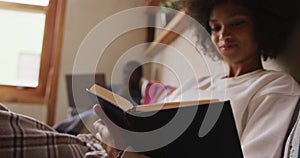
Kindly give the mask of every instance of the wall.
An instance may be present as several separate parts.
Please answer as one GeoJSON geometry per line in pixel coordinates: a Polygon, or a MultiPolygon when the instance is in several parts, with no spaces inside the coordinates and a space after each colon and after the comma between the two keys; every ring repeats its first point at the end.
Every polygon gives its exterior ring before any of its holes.
{"type": "Polygon", "coordinates": [[[45,105],[35,104],[31,104],[13,103],[2,103],[6,106],[12,111],[18,113],[26,115],[37,119],[41,121],[46,122],[47,120],[47,106],[45,105]]]}
{"type": "MultiPolygon", "coordinates": [[[[65,74],[72,73],[73,68],[73,64],[77,54],[76,54],[82,42],[89,32],[100,22],[106,18],[120,11],[134,7],[141,6],[145,4],[145,0],[128,0],[124,1],[116,0],[91,0],[87,1],[81,0],[68,0],[67,3],[65,24],[64,41],[62,50],[61,67],[59,77],[59,82],[57,96],[57,104],[55,122],[60,121],[64,119],[68,116],[68,105],[66,88],[65,79],[65,74]]],[[[126,33],[119,37],[114,41],[107,47],[103,56],[100,60],[103,60],[96,70],[96,71],[105,72],[107,81],[109,84],[112,68],[117,60],[126,50],[135,45],[139,43],[143,43],[146,38],[146,34],[145,30],[136,30],[126,33]]],[[[87,64],[89,63],[89,59],[93,58],[93,56],[89,56],[89,52],[84,58],[86,58],[85,62],[80,64],[81,68],[80,72],[85,73],[94,72],[94,70],[88,69],[87,64]]],[[[108,28],[107,32],[103,32],[102,36],[105,37],[114,29],[113,27],[110,31],[108,28]]],[[[123,19],[122,23],[126,23],[126,19],[123,19]]],[[[114,26],[117,27],[123,27],[121,26],[114,26]]],[[[89,50],[92,52],[93,50],[89,50]]],[[[146,18],[145,21],[146,24],[146,18]]]]}

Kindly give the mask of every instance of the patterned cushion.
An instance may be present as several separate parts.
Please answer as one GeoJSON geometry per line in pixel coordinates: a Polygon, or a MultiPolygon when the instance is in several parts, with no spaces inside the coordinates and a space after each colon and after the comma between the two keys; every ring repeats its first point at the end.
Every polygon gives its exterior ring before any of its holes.
{"type": "Polygon", "coordinates": [[[53,129],[47,125],[37,120],[27,116],[15,113],[10,111],[4,106],[0,104],[0,141],[1,139],[0,148],[0,153],[1,157],[10,158],[18,157],[29,158],[37,157],[42,158],[68,157],[77,158],[82,158],[88,150],[88,147],[81,140],[76,137],[71,135],[63,134],[57,132],[53,129]]]}

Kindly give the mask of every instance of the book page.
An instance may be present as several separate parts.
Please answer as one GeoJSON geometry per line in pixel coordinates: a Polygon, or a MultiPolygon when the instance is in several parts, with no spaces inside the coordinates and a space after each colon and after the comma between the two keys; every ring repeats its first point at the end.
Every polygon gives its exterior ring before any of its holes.
{"type": "Polygon", "coordinates": [[[87,89],[87,91],[109,102],[114,105],[118,106],[119,107],[125,111],[129,111],[128,110],[133,108],[133,105],[126,99],[121,96],[110,91],[98,85],[94,84],[90,89],[87,89]]]}
{"type": "Polygon", "coordinates": [[[161,110],[168,109],[178,108],[182,107],[193,106],[204,104],[219,102],[219,100],[217,99],[207,99],[203,100],[196,100],[188,101],[176,102],[172,102],[162,103],[152,104],[137,106],[135,110],[139,112],[148,112],[161,110]]]}

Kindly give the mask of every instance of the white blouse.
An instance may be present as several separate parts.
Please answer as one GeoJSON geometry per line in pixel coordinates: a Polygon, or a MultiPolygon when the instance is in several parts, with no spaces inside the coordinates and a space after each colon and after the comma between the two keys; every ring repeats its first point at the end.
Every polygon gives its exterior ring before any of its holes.
{"type": "Polygon", "coordinates": [[[166,99],[160,101],[191,100],[215,98],[222,100],[230,100],[231,102],[237,128],[245,158],[279,158],[282,151],[283,142],[289,122],[296,104],[300,95],[300,88],[297,82],[288,74],[281,72],[261,70],[257,70],[237,77],[227,78],[221,75],[216,75],[212,77],[201,77],[197,79],[193,79],[183,84],[166,99]]]}

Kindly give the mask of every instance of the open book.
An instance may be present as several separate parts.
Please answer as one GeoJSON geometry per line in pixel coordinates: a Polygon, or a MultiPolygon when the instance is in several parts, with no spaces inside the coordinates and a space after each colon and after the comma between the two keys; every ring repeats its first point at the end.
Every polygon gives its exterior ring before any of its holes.
{"type": "MultiPolygon", "coordinates": [[[[151,151],[142,152],[146,155],[153,157],[179,157],[183,156],[188,157],[200,157],[204,156],[215,157],[243,157],[230,103],[229,101],[220,101],[216,99],[178,102],[172,102],[157,104],[153,104],[133,106],[131,102],[124,98],[96,84],[95,84],[87,90],[96,104],[100,104],[107,117],[116,125],[127,130],[138,132],[147,132],[159,129],[167,125],[171,121],[176,120],[176,116],[177,113],[182,113],[181,118],[177,119],[178,124],[187,124],[187,128],[172,142],[158,149],[151,151]],[[217,120],[209,131],[205,136],[199,136],[199,132],[201,125],[205,120],[209,107],[217,109],[220,111],[217,120]],[[193,113],[195,114],[191,120],[186,123],[183,121],[193,113]]],[[[121,137],[118,137],[124,140],[126,145],[137,149],[140,147],[134,145],[132,138],[127,138],[125,134],[120,133],[121,137]]],[[[165,135],[161,135],[161,138],[155,141],[163,141],[165,135]]],[[[176,127],[176,121],[175,123],[174,129],[182,127],[176,127]]],[[[110,125],[106,126],[110,129],[110,125]]],[[[169,134],[173,133],[169,130],[169,134]]]]}

